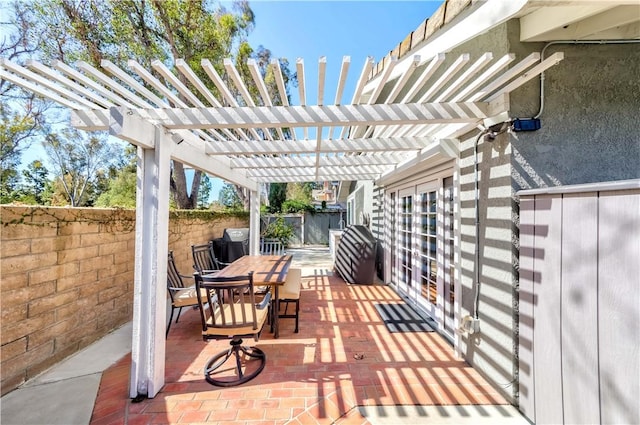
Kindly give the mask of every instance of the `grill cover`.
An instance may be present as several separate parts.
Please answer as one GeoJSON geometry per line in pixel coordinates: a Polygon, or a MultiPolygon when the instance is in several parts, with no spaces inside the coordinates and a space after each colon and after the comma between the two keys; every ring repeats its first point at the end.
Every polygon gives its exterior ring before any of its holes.
{"type": "Polygon", "coordinates": [[[376,256],[377,240],[366,226],[362,225],[351,225],[344,231],[336,252],[335,269],[347,283],[368,284],[374,284],[374,276],[376,269],[376,256]]]}
{"type": "Polygon", "coordinates": [[[243,256],[249,253],[247,251],[249,240],[249,228],[228,228],[224,230],[223,236],[224,246],[223,250],[222,261],[230,263],[243,256]]]}

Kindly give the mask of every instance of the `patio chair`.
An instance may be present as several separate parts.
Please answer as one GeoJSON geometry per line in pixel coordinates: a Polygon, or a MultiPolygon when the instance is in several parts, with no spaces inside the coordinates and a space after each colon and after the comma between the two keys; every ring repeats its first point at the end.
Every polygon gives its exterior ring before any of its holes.
{"type": "Polygon", "coordinates": [[[167,287],[171,300],[171,311],[166,332],[166,336],[168,336],[173,316],[174,310],[178,308],[178,314],[176,318],[176,324],[178,321],[183,307],[196,307],[198,304],[198,298],[195,287],[194,285],[186,286],[183,279],[192,279],[192,276],[182,275],[179,272],[176,266],[173,251],[170,251],[168,255],[167,280],[167,287]]]}
{"type": "Polygon", "coordinates": [[[217,354],[208,360],[204,369],[205,378],[210,384],[223,387],[228,387],[242,384],[254,378],[263,370],[266,360],[265,352],[256,347],[243,346],[243,337],[253,337],[255,341],[259,340],[260,334],[268,315],[268,305],[270,301],[269,293],[262,304],[256,306],[253,288],[253,271],[247,275],[227,277],[220,277],[213,275],[194,274],[199,301],[202,325],[202,336],[205,341],[212,339],[230,339],[230,348],[217,354]],[[230,360],[229,367],[223,366],[230,360]]]}
{"type": "Polygon", "coordinates": [[[193,266],[196,271],[201,274],[205,274],[209,272],[220,270],[230,264],[219,261],[215,254],[214,249],[213,241],[208,242],[210,243],[191,246],[193,258],[193,266]]]}
{"type": "Polygon", "coordinates": [[[300,290],[301,288],[301,269],[295,268],[290,268],[287,273],[287,277],[285,283],[279,288],[278,295],[279,303],[285,303],[285,310],[283,314],[278,313],[280,318],[295,318],[295,326],[294,333],[298,333],[299,329],[300,290]],[[294,304],[295,310],[293,313],[287,313],[290,302],[294,304]]]}
{"type": "Polygon", "coordinates": [[[263,238],[260,242],[260,255],[284,255],[285,253],[284,245],[282,243],[279,239],[271,238],[263,238]]]}

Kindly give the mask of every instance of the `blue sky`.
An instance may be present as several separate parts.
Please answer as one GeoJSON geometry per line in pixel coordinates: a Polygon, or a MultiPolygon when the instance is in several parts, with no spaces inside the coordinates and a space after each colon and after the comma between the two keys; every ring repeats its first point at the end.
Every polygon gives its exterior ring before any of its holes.
{"type": "MultiPolygon", "coordinates": [[[[348,83],[343,96],[343,101],[350,101],[358,77],[367,56],[373,56],[376,62],[382,58],[435,11],[443,1],[252,1],[251,6],[255,14],[255,28],[249,37],[250,44],[255,47],[262,45],[271,50],[273,56],[287,58],[294,72],[296,59],[300,57],[304,59],[305,68],[307,101],[315,103],[317,92],[317,78],[318,58],[326,55],[327,69],[325,88],[325,103],[332,103],[335,97],[335,90],[343,55],[351,56],[348,83]]],[[[291,88],[292,101],[298,103],[298,88],[291,88]]]]}

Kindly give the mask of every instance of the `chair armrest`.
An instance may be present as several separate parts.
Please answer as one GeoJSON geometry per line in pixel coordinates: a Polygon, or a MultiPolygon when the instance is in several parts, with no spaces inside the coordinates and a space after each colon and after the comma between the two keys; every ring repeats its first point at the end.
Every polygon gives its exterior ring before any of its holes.
{"type": "Polygon", "coordinates": [[[268,307],[270,303],[271,299],[271,292],[267,292],[264,297],[260,303],[256,304],[256,308],[259,309],[263,309],[268,307]]]}
{"type": "Polygon", "coordinates": [[[219,268],[221,269],[231,264],[232,263],[224,262],[216,260],[216,264],[217,263],[219,268]]]}
{"type": "Polygon", "coordinates": [[[181,290],[186,288],[174,287],[168,287],[167,289],[171,291],[176,291],[181,290]]]}

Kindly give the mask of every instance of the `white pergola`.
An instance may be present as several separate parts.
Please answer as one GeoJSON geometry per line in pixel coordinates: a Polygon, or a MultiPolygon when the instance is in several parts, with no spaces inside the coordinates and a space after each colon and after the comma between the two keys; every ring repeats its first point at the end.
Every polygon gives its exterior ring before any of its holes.
{"type": "MultiPolygon", "coordinates": [[[[164,384],[166,289],[166,261],[168,248],[169,182],[171,159],[247,188],[250,192],[251,254],[259,250],[259,184],[266,182],[284,182],[373,180],[382,181],[420,161],[435,163],[457,157],[455,138],[477,127],[487,118],[508,112],[508,94],[563,59],[561,52],[542,59],[536,52],[516,62],[513,54],[496,57],[490,52],[474,56],[465,53],[445,61],[446,51],[512,17],[520,17],[523,41],[543,41],[581,20],[589,24],[590,35],[611,31],[610,14],[628,16],[630,1],[594,2],[588,7],[577,1],[544,2],[537,0],[514,0],[507,2],[478,2],[473,12],[403,59],[391,58],[374,78],[370,78],[374,62],[368,57],[359,71],[354,93],[343,93],[351,66],[350,57],[343,58],[333,100],[325,100],[326,59],[322,58],[317,63],[319,79],[312,86],[305,76],[305,61],[296,60],[300,105],[289,105],[278,60],[271,63],[282,105],[275,105],[255,61],[248,61],[252,81],[260,95],[254,99],[231,60],[224,60],[218,69],[224,69],[224,79],[208,59],[201,62],[203,81],[185,61],[176,58],[172,69],[156,60],[148,70],[132,59],[125,70],[106,60],[99,69],[80,61],[73,67],[59,61],[46,65],[31,60],[25,66],[0,58],[0,78],[70,109],[72,124],[83,131],[108,130],[110,134],[138,146],[138,169],[134,306],[130,395],[154,397],[164,384]],[[314,90],[318,101],[311,105],[306,102],[308,90],[314,90]],[[558,16],[555,7],[568,9],[558,16]],[[309,137],[309,128],[315,129],[315,137],[309,137]],[[284,127],[290,129],[290,137],[285,137],[284,127]]],[[[634,31],[638,20],[625,24],[624,31],[634,31]]]]}

